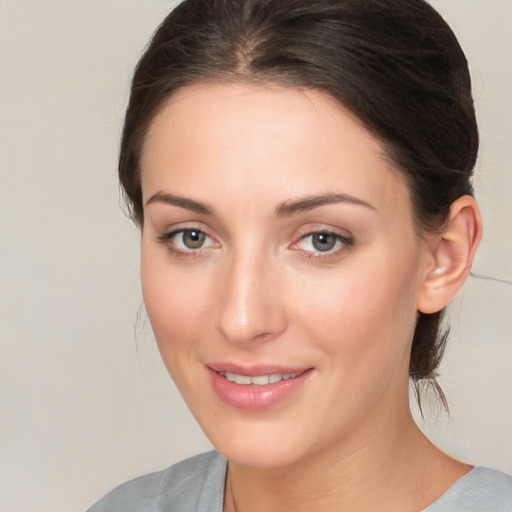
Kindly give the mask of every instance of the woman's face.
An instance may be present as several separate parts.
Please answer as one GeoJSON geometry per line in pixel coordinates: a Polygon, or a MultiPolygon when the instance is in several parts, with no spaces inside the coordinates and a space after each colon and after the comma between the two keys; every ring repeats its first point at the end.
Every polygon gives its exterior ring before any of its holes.
{"type": "Polygon", "coordinates": [[[268,86],[202,84],[187,87],[178,92],[156,117],[147,136],[141,161],[144,208],[141,272],[145,305],[165,364],[191,410],[214,446],[233,462],[260,467],[284,466],[319,452],[387,429],[408,408],[407,391],[410,346],[416,320],[417,298],[429,261],[429,250],[414,229],[407,185],[385,157],[378,142],[349,114],[321,91],[268,86]]]}

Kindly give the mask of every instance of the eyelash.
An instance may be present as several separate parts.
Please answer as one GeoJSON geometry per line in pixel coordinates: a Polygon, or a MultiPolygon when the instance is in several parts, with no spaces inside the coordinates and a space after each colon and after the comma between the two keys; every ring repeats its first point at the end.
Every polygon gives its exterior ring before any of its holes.
{"type": "Polygon", "coordinates": [[[157,241],[166,246],[167,250],[174,256],[180,258],[194,258],[199,257],[205,248],[203,247],[198,247],[197,249],[189,248],[185,250],[177,248],[172,239],[181,233],[183,235],[188,232],[195,232],[205,236],[207,239],[214,240],[202,229],[191,227],[186,228],[181,228],[170,231],[157,236],[157,241]]]}
{"type": "Polygon", "coordinates": [[[340,254],[351,248],[354,244],[353,238],[346,236],[344,236],[334,231],[326,229],[321,229],[319,230],[311,231],[300,237],[299,241],[292,244],[291,247],[294,250],[299,250],[298,245],[303,241],[316,235],[322,235],[330,237],[334,237],[337,248],[324,251],[316,250],[318,251],[304,251],[307,255],[304,257],[309,258],[313,258],[321,260],[339,257],[340,254]]]}
{"type": "MultiPolygon", "coordinates": [[[[329,258],[334,258],[354,245],[354,240],[350,237],[344,236],[334,231],[326,229],[311,231],[300,237],[298,241],[288,246],[295,251],[300,251],[299,244],[307,239],[316,235],[322,235],[335,238],[335,244],[339,246],[335,250],[331,249],[324,251],[319,250],[313,251],[303,250],[306,258],[313,258],[321,260],[329,258]]],[[[204,235],[205,239],[214,240],[202,229],[190,227],[186,228],[181,228],[170,231],[157,236],[157,241],[166,246],[167,250],[174,256],[178,258],[196,258],[201,256],[204,250],[209,248],[203,246],[196,248],[180,249],[172,242],[173,238],[180,234],[183,235],[188,232],[195,232],[204,235]]]]}

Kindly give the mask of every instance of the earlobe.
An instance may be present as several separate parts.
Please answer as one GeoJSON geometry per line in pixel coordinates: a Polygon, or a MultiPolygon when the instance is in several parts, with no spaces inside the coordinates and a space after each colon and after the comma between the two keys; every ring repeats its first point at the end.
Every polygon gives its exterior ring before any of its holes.
{"type": "Polygon", "coordinates": [[[482,235],[482,223],[479,208],[474,198],[469,196],[463,196],[452,203],[449,218],[442,232],[429,240],[430,260],[418,299],[418,310],[423,313],[433,313],[441,310],[450,303],[462,286],[469,274],[474,257],[482,235]]]}

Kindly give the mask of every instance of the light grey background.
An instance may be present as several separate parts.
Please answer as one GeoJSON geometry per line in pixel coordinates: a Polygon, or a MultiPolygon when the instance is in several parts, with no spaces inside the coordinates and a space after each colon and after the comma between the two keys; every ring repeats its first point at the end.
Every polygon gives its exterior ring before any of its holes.
{"type": "MultiPolygon", "coordinates": [[[[149,327],[145,325],[138,279],[138,233],[121,212],[116,175],[116,152],[131,70],[148,37],[173,4],[171,0],[103,0],[76,2],[56,1],[0,0],[0,309],[1,363],[0,463],[1,467],[0,512],[70,512],[83,510],[117,483],[209,448],[209,444],[191,418],[161,364],[149,327]]],[[[512,285],[491,280],[471,279],[452,307],[452,339],[440,379],[452,406],[451,419],[433,407],[422,426],[447,451],[472,463],[490,465],[512,473],[512,285]]],[[[512,3],[508,0],[437,0],[433,3],[454,27],[471,61],[482,139],[476,186],[487,230],[473,272],[512,281],[512,168],[512,102],[509,91],[512,80],[512,3]]]]}

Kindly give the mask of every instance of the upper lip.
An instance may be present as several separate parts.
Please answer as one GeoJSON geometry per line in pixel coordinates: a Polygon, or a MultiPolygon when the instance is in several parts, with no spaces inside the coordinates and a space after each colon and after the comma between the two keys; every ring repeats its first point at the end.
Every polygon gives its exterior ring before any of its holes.
{"type": "Polygon", "coordinates": [[[227,362],[214,362],[210,363],[207,363],[206,366],[217,373],[221,372],[225,372],[252,377],[275,374],[290,374],[301,373],[311,368],[307,366],[297,367],[299,366],[283,366],[272,364],[266,364],[250,365],[246,366],[227,362]]]}

